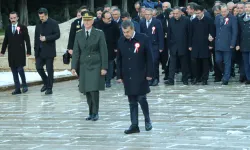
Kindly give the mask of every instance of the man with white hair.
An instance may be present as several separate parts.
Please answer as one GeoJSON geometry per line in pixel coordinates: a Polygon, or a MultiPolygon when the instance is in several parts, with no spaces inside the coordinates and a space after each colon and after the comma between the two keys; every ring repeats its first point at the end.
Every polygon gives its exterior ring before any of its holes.
{"type": "Polygon", "coordinates": [[[229,12],[232,13],[232,10],[235,5],[234,2],[228,2],[227,5],[229,12]]]}
{"type": "Polygon", "coordinates": [[[160,53],[163,52],[164,46],[164,38],[162,25],[159,19],[153,18],[153,10],[150,8],[146,8],[145,13],[145,18],[144,20],[140,22],[141,33],[145,33],[146,35],[150,37],[150,41],[152,44],[153,53],[154,63],[154,77],[152,81],[150,81],[149,85],[152,86],[157,86],[159,82],[159,63],[160,53]]]}
{"type": "Polygon", "coordinates": [[[120,9],[116,8],[117,9],[111,9],[112,11],[112,15],[113,19],[117,24],[118,22],[119,28],[121,25],[122,21],[120,17],[121,15],[120,9]]]}
{"type": "Polygon", "coordinates": [[[223,72],[222,85],[227,85],[230,78],[231,70],[232,51],[235,47],[238,34],[238,27],[237,18],[230,13],[228,8],[227,5],[223,4],[222,6],[221,4],[221,14],[217,16],[216,15],[215,24],[216,28],[215,53],[216,62],[218,65],[219,69],[223,72]]]}

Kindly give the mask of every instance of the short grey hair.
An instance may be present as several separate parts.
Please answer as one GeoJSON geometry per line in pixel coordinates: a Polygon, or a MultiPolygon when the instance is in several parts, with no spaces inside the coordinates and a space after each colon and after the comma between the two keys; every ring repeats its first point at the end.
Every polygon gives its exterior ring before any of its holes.
{"type": "Polygon", "coordinates": [[[171,9],[171,3],[169,2],[163,2],[163,4],[167,4],[169,9],[170,7],[171,9]]]}
{"type": "Polygon", "coordinates": [[[118,11],[120,15],[121,13],[120,9],[116,8],[117,9],[113,9],[112,12],[117,11],[118,11]]]}
{"type": "Polygon", "coordinates": [[[222,10],[222,8],[226,8],[228,11],[228,6],[224,3],[220,5],[222,10]]]}
{"type": "Polygon", "coordinates": [[[153,9],[151,8],[145,8],[145,11],[151,11],[149,12],[153,13],[153,9]]]}
{"type": "Polygon", "coordinates": [[[213,7],[212,10],[215,11],[221,10],[221,6],[219,5],[217,5],[213,7]]]}
{"type": "Polygon", "coordinates": [[[128,20],[124,21],[123,21],[121,25],[123,29],[127,29],[129,27],[132,29],[134,29],[134,23],[132,21],[128,20]]]}

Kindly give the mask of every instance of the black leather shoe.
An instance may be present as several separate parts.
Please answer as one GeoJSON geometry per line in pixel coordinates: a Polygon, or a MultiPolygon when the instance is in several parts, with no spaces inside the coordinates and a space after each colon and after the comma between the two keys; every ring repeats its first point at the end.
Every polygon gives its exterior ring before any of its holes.
{"type": "Polygon", "coordinates": [[[25,85],[22,89],[22,93],[24,93],[28,92],[28,87],[26,86],[25,85]]]}
{"type": "Polygon", "coordinates": [[[90,115],[85,119],[88,120],[92,120],[92,115],[90,115]]]}
{"type": "Polygon", "coordinates": [[[174,82],[172,82],[168,80],[164,82],[164,84],[170,86],[170,85],[174,85],[174,82]]]}
{"type": "Polygon", "coordinates": [[[222,85],[228,85],[228,81],[222,81],[222,85]]]}
{"type": "Polygon", "coordinates": [[[97,121],[99,119],[99,115],[97,114],[93,114],[92,119],[92,121],[97,121]]]}
{"type": "Polygon", "coordinates": [[[151,86],[158,86],[159,80],[158,79],[154,79],[151,86]]]}
{"type": "Polygon", "coordinates": [[[124,133],[127,134],[140,133],[139,127],[137,126],[133,126],[131,125],[128,130],[125,130],[124,133]]]}
{"type": "Polygon", "coordinates": [[[197,80],[195,79],[193,79],[191,83],[193,85],[197,84],[197,80]]]}
{"type": "Polygon", "coordinates": [[[215,78],[214,82],[221,82],[221,79],[217,78],[215,78]]]}
{"type": "Polygon", "coordinates": [[[148,131],[152,130],[152,126],[151,122],[146,122],[145,125],[145,130],[148,131]]]}
{"type": "Polygon", "coordinates": [[[44,85],[41,89],[41,92],[45,92],[47,89],[48,88],[44,85]]]}
{"type": "Polygon", "coordinates": [[[203,81],[202,84],[203,85],[208,85],[207,81],[203,81]]]}
{"type": "Polygon", "coordinates": [[[250,83],[250,81],[246,81],[245,84],[245,85],[249,85],[250,83]]]}
{"type": "Polygon", "coordinates": [[[52,89],[47,89],[45,93],[45,95],[49,95],[53,94],[52,89]]]}
{"type": "Polygon", "coordinates": [[[21,94],[21,90],[16,90],[12,92],[12,96],[13,95],[21,94]]]}
{"type": "Polygon", "coordinates": [[[106,88],[110,88],[111,87],[111,83],[106,83],[106,88]]]}
{"type": "Polygon", "coordinates": [[[162,79],[164,80],[168,80],[168,77],[166,76],[162,79]]]}
{"type": "Polygon", "coordinates": [[[246,81],[246,77],[244,76],[240,76],[239,82],[243,83],[244,82],[246,81]]]}

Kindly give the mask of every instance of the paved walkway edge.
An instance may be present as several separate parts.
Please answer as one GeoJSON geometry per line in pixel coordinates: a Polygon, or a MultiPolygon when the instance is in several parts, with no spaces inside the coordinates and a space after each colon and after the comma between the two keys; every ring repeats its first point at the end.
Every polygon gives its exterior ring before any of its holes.
{"type": "MultiPolygon", "coordinates": [[[[59,77],[54,79],[54,83],[67,81],[72,80],[74,80],[78,78],[75,76],[67,76],[65,77],[59,77]]],[[[0,88],[0,92],[6,91],[14,89],[14,85],[8,85],[6,86],[1,86],[0,88]]],[[[43,84],[42,83],[42,81],[36,81],[27,83],[28,85],[28,87],[39,85],[43,84]]]]}

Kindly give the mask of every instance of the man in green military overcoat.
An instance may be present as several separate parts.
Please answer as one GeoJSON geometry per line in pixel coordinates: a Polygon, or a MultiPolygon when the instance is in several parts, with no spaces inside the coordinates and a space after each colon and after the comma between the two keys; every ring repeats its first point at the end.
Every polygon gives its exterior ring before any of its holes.
{"type": "Polygon", "coordinates": [[[98,111],[99,111],[99,90],[105,90],[105,76],[107,72],[108,66],[108,53],[105,38],[103,31],[93,28],[94,19],[94,15],[90,12],[83,12],[83,22],[84,26],[82,30],[79,30],[76,34],[73,50],[72,61],[72,75],[76,75],[75,69],[77,68],[77,63],[79,59],[80,65],[79,90],[86,95],[89,108],[89,116],[85,119],[95,121],[99,119],[98,111]]]}

